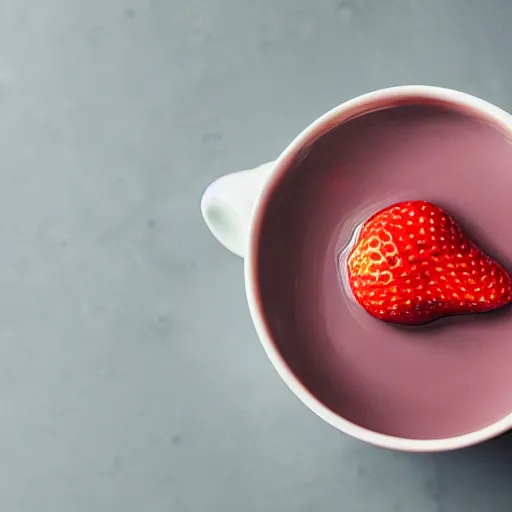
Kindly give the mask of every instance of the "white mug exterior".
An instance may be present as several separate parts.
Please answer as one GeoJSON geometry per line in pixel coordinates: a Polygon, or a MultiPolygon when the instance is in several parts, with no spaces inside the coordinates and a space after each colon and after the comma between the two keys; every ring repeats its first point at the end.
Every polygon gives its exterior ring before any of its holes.
{"type": "Polygon", "coordinates": [[[253,210],[259,195],[267,179],[275,166],[274,161],[261,165],[254,169],[235,172],[221,177],[208,186],[201,200],[201,211],[205,222],[216,239],[229,250],[240,257],[244,257],[247,249],[249,229],[253,210]]]}
{"type": "Polygon", "coordinates": [[[325,421],[337,429],[362,441],[389,449],[414,452],[435,452],[453,450],[476,444],[497,436],[512,428],[512,413],[496,422],[479,430],[451,438],[426,440],[402,438],[383,434],[366,429],[345,419],[328,408],[306,389],[291,370],[278,351],[266,327],[261,310],[255,299],[257,286],[254,280],[257,249],[254,235],[258,231],[267,197],[274,183],[314,140],[345,120],[349,111],[352,116],[365,113],[371,104],[385,104],[390,106],[399,101],[416,98],[445,102],[479,112],[512,133],[512,116],[498,107],[483,100],[462,92],[433,86],[412,85],[388,88],[368,93],[339,105],[316,120],[296,137],[275,162],[269,162],[251,170],[241,171],[226,175],[213,182],[206,190],[201,201],[201,209],[204,220],[214,236],[230,251],[244,258],[245,287],[250,311],[256,330],[267,355],[281,377],[296,396],[309,408],[325,421]]]}

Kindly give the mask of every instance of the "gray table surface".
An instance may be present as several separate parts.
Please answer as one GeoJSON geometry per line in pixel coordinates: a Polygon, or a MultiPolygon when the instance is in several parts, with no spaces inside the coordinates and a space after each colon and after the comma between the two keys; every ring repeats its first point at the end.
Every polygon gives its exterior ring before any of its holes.
{"type": "Polygon", "coordinates": [[[511,503],[512,436],[457,453],[421,456],[395,453],[364,445],[335,431],[307,410],[282,383],[265,356],[252,327],[245,302],[241,261],[227,252],[209,235],[199,215],[199,198],[205,186],[222,173],[257,164],[276,156],[294,135],[325,110],[353,96],[380,87],[408,83],[426,83],[463,89],[512,110],[511,30],[512,2],[507,0],[57,0],[0,0],[0,510],[8,512],[216,512],[305,511],[504,512],[511,503]]]}

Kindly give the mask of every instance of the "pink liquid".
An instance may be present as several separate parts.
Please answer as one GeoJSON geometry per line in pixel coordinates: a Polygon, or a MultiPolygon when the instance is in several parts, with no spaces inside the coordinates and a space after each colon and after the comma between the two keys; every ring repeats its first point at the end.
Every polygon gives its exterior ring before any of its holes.
{"type": "Polygon", "coordinates": [[[346,122],[316,142],[307,157],[277,185],[262,223],[257,275],[266,322],[283,357],[305,386],[329,408],[352,422],[381,433],[416,439],[444,438],[474,431],[512,413],[512,307],[488,314],[447,318],[422,328],[407,329],[383,323],[372,318],[348,297],[341,283],[338,267],[340,255],[350,240],[356,227],[377,210],[394,202],[411,199],[428,200],[446,209],[478,245],[512,271],[512,145],[506,136],[486,122],[441,108],[417,105],[397,107],[368,114],[346,122]]]}

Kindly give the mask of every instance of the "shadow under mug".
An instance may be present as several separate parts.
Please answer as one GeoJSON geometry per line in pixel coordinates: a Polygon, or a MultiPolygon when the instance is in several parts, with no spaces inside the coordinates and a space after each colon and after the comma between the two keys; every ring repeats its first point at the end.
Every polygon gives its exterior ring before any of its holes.
{"type": "Polygon", "coordinates": [[[277,185],[282,183],[288,172],[305,158],[313,145],[324,136],[347,121],[368,113],[395,106],[419,103],[435,105],[441,104],[459,111],[470,111],[508,133],[512,132],[512,116],[492,104],[467,94],[452,90],[429,86],[400,86],[372,92],[346,102],[326,113],[304,130],[283,152],[277,161],[269,162],[254,169],[236,172],[219,178],[206,189],[201,201],[201,211],[206,224],[217,240],[233,253],[244,258],[246,293],[251,315],[259,338],[270,360],[281,377],[297,397],[323,420],[343,432],[365,442],[391,449],[418,452],[431,452],[452,450],[475,444],[494,437],[512,428],[512,409],[501,417],[480,428],[447,437],[423,438],[412,438],[377,431],[351,420],[325,403],[294,371],[276,341],[277,332],[269,329],[259,288],[258,276],[259,254],[263,219],[272,203],[272,196],[277,185]]]}

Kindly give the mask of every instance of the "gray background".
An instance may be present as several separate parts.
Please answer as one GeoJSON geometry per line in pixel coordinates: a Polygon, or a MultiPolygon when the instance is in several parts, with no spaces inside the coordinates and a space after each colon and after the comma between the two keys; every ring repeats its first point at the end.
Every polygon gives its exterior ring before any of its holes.
{"type": "Polygon", "coordinates": [[[358,443],[322,423],[289,393],[267,360],[251,326],[243,291],[242,262],[221,248],[204,227],[199,213],[199,198],[206,184],[223,173],[273,159],[294,135],[324,111],[346,99],[375,88],[406,83],[426,83],[460,88],[512,109],[512,72],[510,64],[512,2],[507,0],[137,0],[0,0],[0,510],[8,512],[175,512],[402,511],[406,512],[503,511],[511,507],[512,438],[505,436],[483,446],[456,453],[423,456],[393,453],[358,443]]]}

